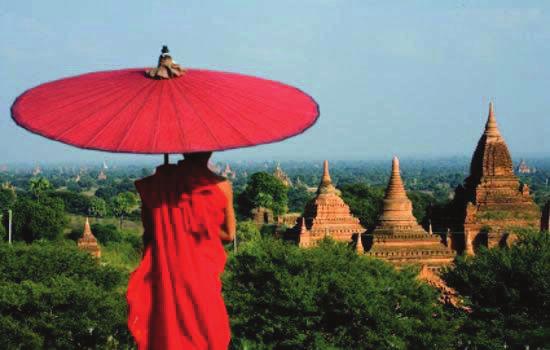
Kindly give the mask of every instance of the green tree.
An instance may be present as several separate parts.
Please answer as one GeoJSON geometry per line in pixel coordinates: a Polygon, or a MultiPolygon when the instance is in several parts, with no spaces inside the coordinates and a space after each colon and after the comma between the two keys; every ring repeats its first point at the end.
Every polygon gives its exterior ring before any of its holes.
{"type": "Polygon", "coordinates": [[[362,225],[366,227],[370,227],[374,225],[380,212],[384,195],[384,188],[371,186],[365,183],[356,183],[352,184],[348,184],[344,185],[340,188],[342,192],[342,198],[350,207],[351,212],[360,219],[362,225]]]}
{"type": "Polygon", "coordinates": [[[289,189],[288,194],[288,206],[290,212],[303,212],[304,209],[308,201],[312,199],[314,195],[308,191],[306,186],[302,185],[298,185],[289,189]]]}
{"type": "Polygon", "coordinates": [[[57,191],[49,194],[50,197],[58,198],[62,200],[64,204],[65,210],[70,213],[82,215],[89,215],[91,206],[91,201],[90,197],[82,194],[68,191],[57,191]]]}
{"type": "Polygon", "coordinates": [[[411,200],[413,207],[413,214],[416,218],[419,223],[421,223],[425,220],[426,214],[427,209],[430,204],[431,203],[435,202],[435,198],[429,194],[417,191],[408,191],[407,196],[411,200]]]}
{"type": "Polygon", "coordinates": [[[224,294],[232,325],[234,349],[241,344],[258,344],[266,348],[295,349],[454,349],[457,324],[445,308],[437,302],[438,292],[416,279],[416,271],[409,269],[398,271],[388,264],[376,259],[358,255],[343,244],[326,239],[316,248],[302,249],[278,240],[262,239],[246,245],[236,255],[231,254],[224,278],[224,294]]]}
{"type": "Polygon", "coordinates": [[[95,197],[95,196],[90,198],[90,215],[94,217],[103,217],[107,215],[107,205],[106,201],[101,198],[95,197]]]}
{"type": "Polygon", "coordinates": [[[238,208],[243,216],[248,217],[252,208],[264,207],[272,210],[275,215],[279,215],[284,214],[287,210],[288,199],[287,195],[288,189],[281,181],[272,175],[265,172],[258,172],[251,176],[244,191],[239,194],[238,201],[238,208]]]}
{"type": "Polygon", "coordinates": [[[508,249],[483,249],[474,257],[458,257],[455,268],[446,272],[444,277],[448,284],[466,297],[472,310],[460,331],[463,343],[470,344],[478,349],[502,349],[504,344],[513,349],[522,349],[529,345],[531,349],[546,348],[550,342],[550,233],[527,232],[515,245],[508,249]]]}
{"type": "Polygon", "coordinates": [[[29,184],[29,190],[35,197],[36,198],[40,199],[41,195],[52,188],[51,184],[46,178],[42,177],[34,177],[30,179],[29,184]]]}
{"type": "Polygon", "coordinates": [[[237,224],[237,234],[236,232],[238,246],[240,245],[259,240],[261,236],[260,232],[257,226],[253,222],[249,220],[239,221],[237,224]]]}
{"type": "Polygon", "coordinates": [[[0,348],[5,349],[77,349],[110,348],[131,344],[126,327],[126,305],[124,297],[119,289],[124,280],[124,274],[111,268],[98,264],[89,254],[79,251],[74,244],[44,243],[28,245],[17,243],[11,246],[0,243],[0,348]]]}
{"type": "Polygon", "coordinates": [[[110,186],[104,186],[96,190],[95,195],[95,196],[104,200],[107,202],[117,195],[118,193],[116,189],[114,187],[110,186]]]}
{"type": "Polygon", "coordinates": [[[16,200],[16,196],[15,191],[9,188],[0,188],[0,212],[3,212],[13,207],[14,204],[16,200]]]}
{"type": "Polygon", "coordinates": [[[67,218],[65,212],[63,202],[59,199],[41,195],[40,202],[27,197],[21,197],[17,200],[13,210],[13,221],[14,239],[31,242],[37,239],[47,239],[52,240],[60,237],[67,222],[67,218]]]}
{"type": "Polygon", "coordinates": [[[104,225],[102,224],[92,224],[91,227],[93,233],[100,243],[105,245],[110,242],[121,242],[123,239],[122,233],[119,231],[115,225],[109,224],[104,225]]]}
{"type": "Polygon", "coordinates": [[[122,228],[123,224],[124,217],[130,214],[135,206],[137,205],[137,200],[136,195],[131,192],[124,192],[119,194],[113,198],[112,203],[112,209],[115,216],[119,218],[120,222],[120,228],[122,228]]]}

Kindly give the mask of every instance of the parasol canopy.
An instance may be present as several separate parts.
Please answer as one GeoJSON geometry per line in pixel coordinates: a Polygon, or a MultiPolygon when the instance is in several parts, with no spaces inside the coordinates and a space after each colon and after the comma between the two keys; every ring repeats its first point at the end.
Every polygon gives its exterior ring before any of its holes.
{"type": "Polygon", "coordinates": [[[279,141],[300,133],[314,124],[319,115],[318,105],[310,96],[294,87],[274,81],[240,74],[198,69],[182,69],[173,61],[164,47],[156,69],[139,68],[97,72],[62,79],[40,85],[25,92],[16,99],[11,109],[12,117],[17,124],[30,131],[45,137],[82,148],[116,152],[158,154],[224,150],[279,141]]]}

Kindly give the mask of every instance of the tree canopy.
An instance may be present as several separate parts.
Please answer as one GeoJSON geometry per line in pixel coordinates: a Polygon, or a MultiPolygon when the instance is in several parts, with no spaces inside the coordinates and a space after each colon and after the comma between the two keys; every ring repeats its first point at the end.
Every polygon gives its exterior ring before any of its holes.
{"type": "Polygon", "coordinates": [[[342,197],[344,200],[350,207],[351,212],[358,218],[363,226],[369,227],[374,225],[380,212],[384,195],[384,189],[381,187],[377,187],[371,186],[365,183],[357,183],[353,184],[348,184],[344,185],[340,188],[342,192],[342,197]]]}
{"type": "Polygon", "coordinates": [[[5,243],[0,243],[0,343],[3,349],[81,349],[106,348],[115,342],[131,344],[126,327],[126,307],[123,296],[117,289],[125,277],[120,273],[110,268],[99,265],[89,254],[79,251],[74,244],[65,244],[37,243],[30,245],[18,243],[11,246],[5,243]]]}
{"type": "Polygon", "coordinates": [[[416,280],[416,271],[410,270],[397,271],[391,266],[381,261],[358,255],[343,244],[327,240],[322,242],[319,247],[304,249],[276,240],[264,238],[243,246],[238,253],[230,257],[224,278],[224,294],[232,323],[233,347],[238,348],[244,344],[254,344],[268,348],[289,349],[391,349],[442,349],[453,348],[456,326],[448,313],[437,301],[437,292],[427,285],[416,280]]]}
{"type": "Polygon", "coordinates": [[[524,349],[527,345],[533,348],[545,348],[550,342],[550,234],[528,232],[514,245],[508,249],[483,249],[474,257],[459,257],[456,262],[456,267],[446,273],[444,277],[448,284],[466,297],[472,310],[460,331],[464,343],[469,343],[480,349],[502,349],[504,344],[513,349],[524,349]]]}
{"type": "Polygon", "coordinates": [[[52,240],[58,238],[62,233],[67,221],[66,215],[63,202],[57,198],[52,198],[42,194],[39,201],[26,197],[20,196],[16,202],[13,211],[13,225],[14,239],[19,240],[23,240],[27,242],[31,242],[37,239],[48,239],[52,240]]]}
{"type": "Polygon", "coordinates": [[[246,217],[250,215],[250,211],[254,208],[262,207],[271,209],[275,215],[284,214],[287,210],[288,197],[287,195],[288,189],[281,181],[272,175],[265,172],[259,172],[252,175],[247,183],[245,190],[239,194],[238,201],[238,207],[241,214],[246,217]]]}

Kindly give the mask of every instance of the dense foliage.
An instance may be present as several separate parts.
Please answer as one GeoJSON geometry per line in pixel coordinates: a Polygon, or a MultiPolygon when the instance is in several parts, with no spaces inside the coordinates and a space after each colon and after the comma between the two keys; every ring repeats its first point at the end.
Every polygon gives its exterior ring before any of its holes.
{"type": "Polygon", "coordinates": [[[50,196],[61,199],[67,212],[75,214],[86,215],[90,215],[91,201],[90,197],[85,195],[73,192],[67,191],[57,191],[50,194],[50,196]]]}
{"type": "Polygon", "coordinates": [[[544,348],[550,344],[550,233],[527,233],[517,244],[508,249],[483,249],[473,258],[458,258],[454,269],[447,272],[445,276],[446,281],[468,300],[472,310],[462,328],[461,333],[464,343],[470,343],[478,349],[502,349],[504,344],[513,349],[522,349],[528,346],[532,348],[544,348]]]}
{"type": "Polygon", "coordinates": [[[11,246],[1,242],[0,247],[0,347],[4,349],[82,349],[105,348],[108,344],[129,343],[129,338],[126,329],[126,309],[124,299],[117,287],[124,281],[124,277],[120,272],[100,265],[87,254],[76,249],[75,245],[37,243],[29,245],[19,243],[11,246]]]}
{"type": "Polygon", "coordinates": [[[302,249],[273,239],[262,239],[243,246],[236,255],[230,257],[224,278],[224,294],[231,317],[234,349],[246,344],[255,344],[264,348],[291,349],[392,349],[441,349],[452,348],[456,326],[442,306],[438,304],[436,291],[415,279],[416,271],[406,270],[399,272],[389,265],[378,260],[359,256],[345,246],[326,239],[318,248],[302,249]]]}
{"type": "Polygon", "coordinates": [[[342,192],[342,197],[344,200],[350,207],[351,212],[357,217],[358,217],[362,225],[366,227],[371,227],[375,224],[381,208],[382,206],[382,200],[384,196],[384,188],[379,186],[377,188],[364,183],[358,183],[356,184],[349,184],[343,185],[340,189],[342,192]]]}
{"type": "Polygon", "coordinates": [[[307,187],[303,185],[298,184],[288,190],[288,208],[290,212],[295,212],[302,213],[307,203],[314,197],[314,193],[308,192],[307,187]]]}
{"type": "Polygon", "coordinates": [[[242,216],[246,217],[249,216],[252,209],[260,207],[271,209],[275,215],[283,214],[288,210],[287,203],[288,199],[287,194],[288,190],[280,180],[265,172],[259,172],[252,175],[249,180],[244,191],[239,194],[238,199],[238,207],[242,216]]]}
{"type": "Polygon", "coordinates": [[[15,203],[16,199],[15,191],[11,189],[5,188],[0,188],[0,212],[4,212],[13,207],[14,203],[15,203]]]}
{"type": "Polygon", "coordinates": [[[39,201],[28,197],[19,197],[14,206],[13,222],[14,240],[23,240],[27,242],[31,242],[37,239],[46,239],[53,240],[59,238],[62,233],[67,222],[66,215],[63,202],[59,199],[41,195],[39,201]]]}

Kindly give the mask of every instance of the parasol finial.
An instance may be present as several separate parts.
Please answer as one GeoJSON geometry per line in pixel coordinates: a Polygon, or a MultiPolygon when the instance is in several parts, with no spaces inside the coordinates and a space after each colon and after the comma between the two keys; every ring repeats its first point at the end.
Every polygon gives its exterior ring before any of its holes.
{"type": "Polygon", "coordinates": [[[167,45],[163,45],[161,51],[161,55],[159,56],[157,68],[153,68],[146,73],[150,78],[157,79],[169,79],[180,76],[184,73],[184,69],[180,66],[174,62],[169,52],[167,45]]]}

